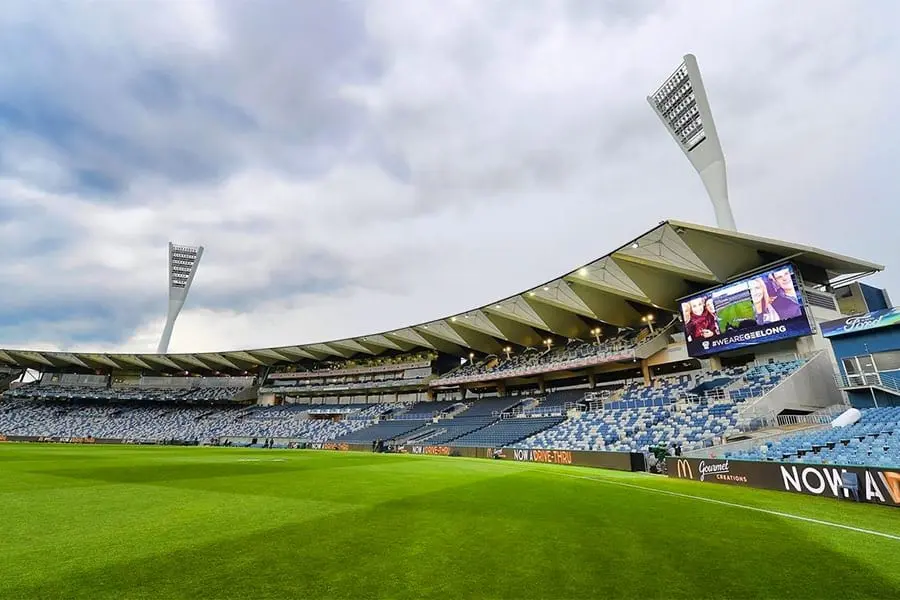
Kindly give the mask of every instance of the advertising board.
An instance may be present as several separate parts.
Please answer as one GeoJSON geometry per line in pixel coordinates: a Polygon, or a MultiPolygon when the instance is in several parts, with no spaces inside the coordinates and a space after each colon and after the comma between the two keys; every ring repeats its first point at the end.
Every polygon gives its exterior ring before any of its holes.
{"type": "Polygon", "coordinates": [[[857,467],[826,465],[747,461],[736,461],[724,459],[669,458],[666,461],[668,476],[674,478],[789,492],[839,499],[850,499],[900,508],[900,470],[871,467],[857,467]],[[855,495],[852,487],[858,488],[855,495]]]}
{"type": "Polygon", "coordinates": [[[451,454],[451,448],[448,446],[410,446],[410,453],[415,454],[429,455],[450,456],[451,454]]]}
{"type": "Polygon", "coordinates": [[[537,462],[541,463],[584,466],[626,471],[642,471],[646,469],[644,455],[639,453],[621,452],[603,452],[585,451],[503,448],[496,458],[525,462],[537,462]]]}
{"type": "Polygon", "coordinates": [[[538,463],[583,466],[628,471],[646,471],[644,455],[639,453],[559,450],[473,447],[458,447],[443,445],[424,446],[420,445],[397,447],[397,452],[419,455],[496,459],[538,463]]]}
{"type": "Polygon", "coordinates": [[[891,308],[860,315],[856,315],[820,324],[823,337],[832,337],[887,327],[894,326],[900,324],[900,308],[891,308]]]}
{"type": "Polygon", "coordinates": [[[689,355],[699,357],[775,341],[803,336],[811,334],[811,327],[797,275],[792,265],[787,264],[685,299],[681,302],[686,344],[689,355]]]}

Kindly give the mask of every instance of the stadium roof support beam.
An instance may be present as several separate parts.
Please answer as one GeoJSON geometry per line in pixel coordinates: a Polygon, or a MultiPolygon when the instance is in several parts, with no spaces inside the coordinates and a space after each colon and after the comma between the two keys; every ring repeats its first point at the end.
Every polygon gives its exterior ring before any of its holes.
{"type": "Polygon", "coordinates": [[[114,361],[106,355],[94,353],[76,353],[77,356],[84,361],[96,365],[92,368],[111,368],[119,370],[123,370],[120,364],[114,361]]]}
{"type": "Polygon", "coordinates": [[[426,339],[417,331],[414,328],[410,327],[389,332],[383,335],[393,340],[395,339],[403,343],[412,344],[416,347],[421,347],[434,350],[438,349],[433,344],[433,343],[426,339]]]}
{"type": "Polygon", "coordinates": [[[641,316],[628,301],[623,298],[610,293],[573,280],[569,285],[572,290],[584,303],[590,307],[597,320],[618,327],[626,327],[640,320],[641,316]]]}
{"type": "Polygon", "coordinates": [[[561,278],[527,293],[528,302],[539,302],[591,319],[599,319],[595,313],[572,289],[569,283],[561,278]]]}
{"type": "Polygon", "coordinates": [[[429,335],[449,342],[464,348],[468,342],[447,322],[440,320],[414,327],[423,336],[429,335]]]}
{"type": "Polygon", "coordinates": [[[246,370],[236,364],[236,362],[227,358],[220,354],[216,353],[204,353],[196,355],[198,359],[202,360],[202,361],[215,366],[213,370],[220,371],[224,369],[229,369],[238,371],[242,370],[246,370]]]}
{"type": "Polygon", "coordinates": [[[612,257],[621,265],[623,261],[635,263],[655,268],[660,268],[668,272],[679,274],[687,278],[703,280],[712,284],[723,283],[683,240],[670,225],[664,225],[642,236],[631,244],[621,248],[613,253],[612,257]]]}
{"type": "Polygon", "coordinates": [[[299,346],[288,346],[284,347],[278,347],[274,349],[277,353],[292,357],[295,362],[301,359],[316,360],[320,360],[324,357],[319,354],[315,354],[304,349],[299,346]]]}
{"type": "MultiPolygon", "coordinates": [[[[492,328],[500,332],[499,338],[522,347],[537,346],[541,344],[543,337],[537,330],[518,321],[497,314],[493,314],[483,311],[472,311],[479,313],[484,322],[489,323],[492,328]]],[[[471,319],[459,318],[456,323],[462,327],[472,327],[474,324],[477,331],[477,323],[471,323],[475,318],[474,315],[471,319]]]]}
{"type": "Polygon", "coordinates": [[[569,338],[588,338],[590,329],[591,329],[586,322],[576,315],[560,308],[529,299],[525,300],[532,306],[535,311],[548,326],[547,330],[555,334],[569,338]]]}
{"type": "Polygon", "coordinates": [[[454,330],[465,343],[466,347],[475,349],[485,354],[495,354],[501,352],[504,346],[494,337],[473,329],[470,329],[456,323],[451,323],[447,325],[454,330]]]}
{"type": "Polygon", "coordinates": [[[419,331],[420,335],[434,349],[444,353],[459,356],[467,356],[470,352],[470,350],[460,345],[437,336],[427,331],[419,331]]]}
{"type": "Polygon", "coordinates": [[[716,277],[720,281],[725,282],[730,276],[748,271],[758,267],[760,262],[760,255],[757,249],[728,238],[712,236],[693,230],[687,230],[676,226],[674,229],[691,248],[696,255],[716,277]]]}
{"type": "Polygon", "coordinates": [[[348,358],[354,354],[347,350],[336,348],[326,343],[318,343],[316,344],[303,345],[303,349],[317,356],[322,357],[319,359],[332,358],[348,358]]]}
{"type": "Polygon", "coordinates": [[[649,297],[623,270],[617,262],[608,256],[583,267],[574,272],[567,275],[565,279],[593,287],[613,295],[639,302],[650,302],[649,297]]]}
{"type": "MultiPolygon", "coordinates": [[[[128,360],[131,356],[122,354],[110,354],[112,355],[106,355],[119,365],[119,370],[127,372],[141,367],[136,367],[134,361],[128,360]]],[[[148,364],[145,370],[154,371],[153,367],[148,364]]]]}
{"type": "Polygon", "coordinates": [[[69,365],[73,365],[82,368],[91,369],[92,367],[79,358],[73,354],[69,353],[60,353],[57,355],[60,360],[69,365]]]}
{"type": "Polygon", "coordinates": [[[361,338],[354,341],[365,349],[366,353],[373,355],[378,355],[382,354],[390,348],[382,344],[376,344],[361,338]]]}
{"type": "Polygon", "coordinates": [[[200,360],[200,355],[177,354],[175,355],[163,355],[165,356],[175,363],[181,365],[181,369],[187,371],[194,371],[198,369],[205,371],[214,371],[219,369],[215,366],[212,366],[207,362],[200,360]]]}
{"type": "Polygon", "coordinates": [[[365,346],[372,346],[378,348],[382,351],[385,349],[403,352],[409,351],[417,347],[412,344],[390,339],[385,335],[381,334],[375,334],[362,337],[358,339],[359,343],[365,346]]]}
{"type": "Polygon", "coordinates": [[[118,354],[120,355],[113,355],[115,362],[131,367],[137,368],[141,370],[154,371],[154,367],[149,364],[135,355],[118,354]]]}
{"type": "Polygon", "coordinates": [[[701,288],[709,286],[691,286],[682,276],[663,270],[637,264],[630,264],[624,261],[617,262],[624,272],[637,283],[646,294],[648,299],[641,303],[656,307],[660,307],[675,313],[677,308],[675,300],[701,288]]]}
{"type": "Polygon", "coordinates": [[[8,353],[5,351],[0,350],[0,362],[2,362],[10,365],[15,366],[20,363],[8,353]]]}
{"type": "Polygon", "coordinates": [[[345,339],[339,341],[329,342],[329,346],[339,349],[347,350],[355,354],[363,354],[374,355],[377,353],[352,339],[345,339]]]}
{"type": "MultiPolygon", "coordinates": [[[[671,225],[693,233],[727,241],[752,248],[758,255],[762,253],[799,260],[806,264],[819,267],[825,270],[831,278],[863,273],[872,273],[884,270],[883,265],[853,258],[836,253],[825,251],[805,245],[782,242],[777,240],[677,221],[670,221],[671,225]]],[[[737,275],[742,273],[736,270],[729,275],[737,275]]],[[[753,267],[765,266],[761,264],[753,267]]]]}
{"type": "Polygon", "coordinates": [[[163,367],[162,371],[170,370],[175,371],[180,371],[191,370],[186,368],[182,365],[178,364],[171,359],[171,355],[142,354],[137,356],[147,364],[155,364],[160,365],[163,367]]]}
{"type": "Polygon", "coordinates": [[[506,341],[510,341],[506,334],[502,331],[491,321],[487,315],[479,310],[475,310],[461,315],[455,315],[449,319],[451,325],[458,331],[460,327],[475,331],[488,336],[506,341]]]}
{"type": "Polygon", "coordinates": [[[260,360],[268,366],[281,362],[295,362],[296,359],[292,359],[283,353],[273,349],[262,349],[258,350],[253,350],[247,351],[248,354],[260,360]]]}
{"type": "Polygon", "coordinates": [[[19,358],[25,362],[30,366],[36,365],[40,368],[47,367],[52,367],[56,366],[41,353],[28,351],[9,351],[9,355],[19,358]]]}
{"type": "Polygon", "coordinates": [[[525,298],[520,295],[505,299],[493,305],[487,306],[482,309],[488,315],[497,315],[510,320],[516,321],[530,327],[540,330],[551,331],[551,326],[545,322],[530,304],[526,302],[525,298]]]}
{"type": "Polygon", "coordinates": [[[231,361],[240,363],[239,366],[248,365],[251,367],[257,367],[266,365],[266,362],[262,361],[245,351],[231,351],[223,353],[224,357],[231,361]]]}

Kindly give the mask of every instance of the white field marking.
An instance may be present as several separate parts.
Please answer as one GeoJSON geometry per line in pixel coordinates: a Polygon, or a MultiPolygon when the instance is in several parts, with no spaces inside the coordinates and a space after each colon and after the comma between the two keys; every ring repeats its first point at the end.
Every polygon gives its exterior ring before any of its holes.
{"type": "MultiPolygon", "coordinates": [[[[556,475],[593,481],[652,492],[666,495],[748,510],[796,520],[880,537],[900,541],[900,535],[886,533],[802,516],[793,514],[704,497],[665,490],[599,478],[556,472],[556,475]]],[[[541,470],[540,472],[550,473],[554,472],[541,470]]]]}
{"type": "Polygon", "coordinates": [[[281,458],[270,458],[266,459],[260,458],[239,458],[236,462],[286,462],[287,459],[281,458]]]}

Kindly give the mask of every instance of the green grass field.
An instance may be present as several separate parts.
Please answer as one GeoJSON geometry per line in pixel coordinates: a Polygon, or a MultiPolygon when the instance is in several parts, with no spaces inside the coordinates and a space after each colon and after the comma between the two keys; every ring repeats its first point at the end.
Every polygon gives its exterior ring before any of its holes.
{"type": "Polygon", "coordinates": [[[702,500],[708,498],[900,536],[900,510],[780,493],[580,468],[458,458],[218,448],[131,447],[0,444],[0,598],[243,598],[517,598],[900,598],[900,540],[702,500]]]}
{"type": "Polygon", "coordinates": [[[737,327],[740,322],[747,320],[755,320],[755,313],[752,301],[749,299],[738,302],[722,307],[717,310],[717,317],[719,324],[720,332],[725,333],[729,327],[737,327]]]}

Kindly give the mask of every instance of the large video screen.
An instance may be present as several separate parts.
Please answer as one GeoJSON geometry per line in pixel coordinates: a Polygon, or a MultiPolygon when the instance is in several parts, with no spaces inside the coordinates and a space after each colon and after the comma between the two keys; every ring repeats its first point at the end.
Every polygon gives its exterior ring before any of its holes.
{"type": "Polygon", "coordinates": [[[793,265],[784,265],[776,268],[682,301],[681,306],[688,352],[691,356],[700,357],[751,346],[811,334],[811,328],[804,306],[803,298],[793,265]]]}

